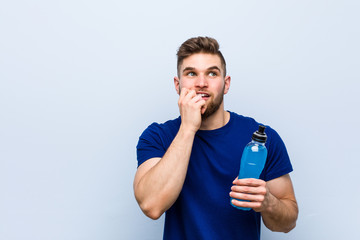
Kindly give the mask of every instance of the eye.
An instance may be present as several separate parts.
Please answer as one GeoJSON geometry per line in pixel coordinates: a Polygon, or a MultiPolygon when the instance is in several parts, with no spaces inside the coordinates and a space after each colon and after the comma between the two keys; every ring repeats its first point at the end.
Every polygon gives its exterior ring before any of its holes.
{"type": "Polygon", "coordinates": [[[185,75],[190,76],[194,76],[197,75],[193,72],[189,72],[185,75]]]}
{"type": "Polygon", "coordinates": [[[218,76],[217,75],[217,73],[215,72],[209,72],[209,76],[214,77],[218,76]]]}

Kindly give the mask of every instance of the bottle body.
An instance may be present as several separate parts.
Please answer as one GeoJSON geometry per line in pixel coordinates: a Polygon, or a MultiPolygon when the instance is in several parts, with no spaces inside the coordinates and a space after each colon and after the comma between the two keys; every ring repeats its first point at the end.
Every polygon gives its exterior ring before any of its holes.
{"type": "MultiPolygon", "coordinates": [[[[267,156],[267,150],[264,143],[253,140],[249,143],[248,143],[244,149],[241,160],[240,169],[238,178],[240,179],[247,178],[254,178],[258,179],[265,165],[266,160],[267,156]]],[[[249,210],[252,208],[244,208],[235,206],[232,204],[233,207],[240,209],[245,210],[249,210]]],[[[245,201],[243,200],[237,199],[237,200],[241,201],[245,201]]]]}

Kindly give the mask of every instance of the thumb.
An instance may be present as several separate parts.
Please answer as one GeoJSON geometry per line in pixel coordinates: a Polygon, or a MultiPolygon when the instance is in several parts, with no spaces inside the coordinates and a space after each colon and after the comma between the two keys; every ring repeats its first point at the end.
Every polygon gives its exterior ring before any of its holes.
{"type": "Polygon", "coordinates": [[[238,179],[238,177],[236,177],[233,182],[233,184],[237,184],[236,183],[238,179]]]}

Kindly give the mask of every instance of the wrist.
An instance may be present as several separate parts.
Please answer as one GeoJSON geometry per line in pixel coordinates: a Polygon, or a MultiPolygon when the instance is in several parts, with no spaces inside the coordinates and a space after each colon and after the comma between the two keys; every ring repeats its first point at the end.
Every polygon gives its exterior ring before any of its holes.
{"type": "Polygon", "coordinates": [[[197,128],[187,126],[182,123],[181,124],[179,129],[179,133],[183,134],[185,136],[194,136],[198,130],[199,129],[195,129],[197,128]]]}

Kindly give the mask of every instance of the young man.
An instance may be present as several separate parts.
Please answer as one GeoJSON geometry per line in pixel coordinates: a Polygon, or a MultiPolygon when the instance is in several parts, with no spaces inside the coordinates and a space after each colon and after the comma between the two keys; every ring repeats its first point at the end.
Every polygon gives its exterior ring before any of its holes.
{"type": "Polygon", "coordinates": [[[242,151],[259,125],[255,120],[224,110],[223,96],[229,91],[231,77],[226,75],[226,63],[216,40],[208,37],[197,37],[188,40],[182,44],[178,51],[178,76],[173,79],[179,97],[178,104],[181,117],[161,124],[153,123],[141,134],[137,147],[138,168],[134,181],[135,196],[142,211],[150,218],[157,219],[166,211],[164,239],[247,239],[260,239],[260,217],[271,231],[287,232],[295,227],[298,209],[291,180],[289,174],[292,168],[285,146],[278,134],[270,127],[266,127],[268,156],[265,167],[259,179],[237,179],[242,151]],[[239,210],[230,205],[230,197],[247,201],[232,200],[233,204],[240,207],[253,208],[249,211],[239,210]]]}

